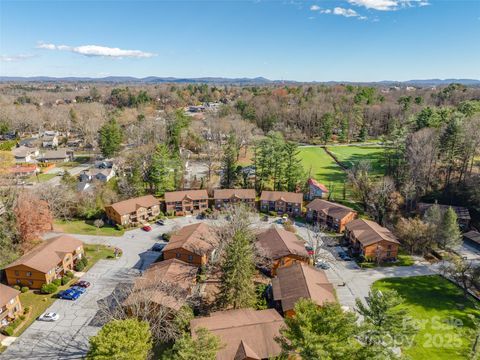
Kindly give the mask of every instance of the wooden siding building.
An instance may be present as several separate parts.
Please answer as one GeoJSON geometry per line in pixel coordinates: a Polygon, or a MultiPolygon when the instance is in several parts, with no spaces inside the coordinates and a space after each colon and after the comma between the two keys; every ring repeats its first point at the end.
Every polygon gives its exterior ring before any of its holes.
{"type": "Polygon", "coordinates": [[[113,223],[123,225],[121,226],[130,225],[136,225],[148,222],[154,220],[160,213],[160,203],[152,194],[140,197],[134,198],[115,203],[104,208],[107,216],[113,223]]]}
{"type": "Polygon", "coordinates": [[[208,194],[206,190],[184,190],[186,191],[165,192],[165,209],[167,213],[173,213],[178,216],[190,214],[196,214],[200,213],[204,211],[208,208],[208,194]]]}
{"type": "Polygon", "coordinates": [[[353,220],[357,217],[357,213],[352,209],[348,207],[328,201],[320,199],[316,199],[306,205],[307,211],[306,217],[308,221],[324,226],[339,233],[343,232],[347,223],[353,220]]]}
{"type": "Polygon", "coordinates": [[[261,211],[268,212],[275,212],[279,214],[287,214],[293,216],[300,216],[302,212],[302,208],[303,194],[301,193],[288,192],[276,191],[262,191],[260,199],[260,207],[261,211]]]}
{"type": "Polygon", "coordinates": [[[11,322],[15,320],[22,312],[22,306],[19,297],[20,291],[6,285],[0,284],[0,328],[7,326],[11,322]]]}
{"type": "Polygon", "coordinates": [[[214,189],[214,195],[215,209],[219,210],[229,205],[233,205],[235,204],[242,203],[252,208],[255,208],[255,202],[256,194],[254,189],[214,189]]]}

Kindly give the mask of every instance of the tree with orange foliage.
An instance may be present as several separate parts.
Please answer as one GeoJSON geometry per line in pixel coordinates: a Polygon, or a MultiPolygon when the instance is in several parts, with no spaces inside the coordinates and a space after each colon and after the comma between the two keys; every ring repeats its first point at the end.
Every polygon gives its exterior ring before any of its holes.
{"type": "Polygon", "coordinates": [[[20,250],[24,253],[33,248],[40,239],[40,236],[46,232],[52,230],[53,226],[53,217],[50,212],[47,202],[40,199],[30,191],[24,191],[19,194],[15,208],[15,213],[17,220],[17,226],[20,237],[20,250]]]}

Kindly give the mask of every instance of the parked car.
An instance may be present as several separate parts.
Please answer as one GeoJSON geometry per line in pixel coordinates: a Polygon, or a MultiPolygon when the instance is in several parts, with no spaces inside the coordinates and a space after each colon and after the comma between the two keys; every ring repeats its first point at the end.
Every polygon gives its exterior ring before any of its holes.
{"type": "Polygon", "coordinates": [[[85,288],[86,288],[90,287],[91,283],[87,281],[83,280],[79,281],[72,285],[75,286],[85,288]]]}
{"type": "Polygon", "coordinates": [[[54,312],[47,312],[49,313],[44,313],[40,315],[37,319],[37,320],[51,322],[59,320],[60,317],[59,314],[58,314],[54,312]]]}
{"type": "Polygon", "coordinates": [[[204,213],[201,213],[197,215],[196,218],[200,220],[206,219],[204,218],[206,217],[204,213]]]}
{"type": "Polygon", "coordinates": [[[81,294],[83,294],[87,291],[86,288],[77,286],[72,286],[70,289],[80,293],[81,294]]]}
{"type": "Polygon", "coordinates": [[[142,227],[142,231],[143,230],[147,232],[150,232],[152,229],[150,225],[146,225],[142,227]]]}
{"type": "Polygon", "coordinates": [[[160,252],[162,252],[164,248],[166,245],[167,244],[160,243],[156,243],[152,246],[151,251],[160,252]]]}
{"type": "Polygon", "coordinates": [[[164,220],[157,220],[156,223],[157,225],[164,226],[165,225],[164,220]]]}
{"type": "Polygon", "coordinates": [[[58,298],[67,300],[71,300],[75,301],[76,300],[80,297],[81,293],[77,291],[70,289],[68,289],[63,291],[58,294],[58,298]]]}
{"type": "Polygon", "coordinates": [[[316,267],[321,269],[326,270],[330,269],[330,265],[328,263],[321,261],[317,261],[316,266],[316,267]]]}

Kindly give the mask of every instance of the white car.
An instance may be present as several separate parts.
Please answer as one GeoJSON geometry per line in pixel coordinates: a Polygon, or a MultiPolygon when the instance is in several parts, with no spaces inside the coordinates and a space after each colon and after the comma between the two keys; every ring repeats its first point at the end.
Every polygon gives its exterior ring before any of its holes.
{"type": "Polygon", "coordinates": [[[52,312],[48,313],[44,313],[38,317],[38,320],[41,321],[49,321],[47,322],[57,321],[59,318],[60,317],[59,314],[52,312]]]}

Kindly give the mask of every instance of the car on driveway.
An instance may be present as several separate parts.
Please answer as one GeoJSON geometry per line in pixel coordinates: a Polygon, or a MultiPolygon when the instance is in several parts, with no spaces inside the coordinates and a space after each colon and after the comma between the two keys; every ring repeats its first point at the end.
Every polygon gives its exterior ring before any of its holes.
{"type": "Polygon", "coordinates": [[[87,291],[86,288],[78,286],[72,286],[70,289],[80,293],[80,294],[84,294],[87,291]]]}
{"type": "Polygon", "coordinates": [[[159,220],[155,222],[157,223],[155,224],[162,226],[166,225],[165,224],[164,220],[159,220]]]}
{"type": "Polygon", "coordinates": [[[86,288],[90,287],[91,283],[87,281],[83,280],[79,281],[72,285],[75,286],[85,288],[86,288]]]}
{"type": "Polygon", "coordinates": [[[152,246],[151,251],[158,252],[162,252],[163,250],[166,245],[167,244],[160,243],[156,243],[152,246]]]}
{"type": "Polygon", "coordinates": [[[51,322],[56,321],[60,318],[59,314],[58,314],[54,312],[47,312],[49,313],[44,313],[40,315],[40,316],[36,319],[40,321],[44,321],[51,322]]]}
{"type": "Polygon", "coordinates": [[[321,269],[326,270],[330,269],[330,265],[328,263],[321,261],[317,261],[316,266],[316,267],[321,269]]]}
{"type": "Polygon", "coordinates": [[[142,231],[143,230],[147,232],[150,232],[152,229],[150,225],[146,225],[142,227],[142,231]]]}
{"type": "Polygon", "coordinates": [[[58,294],[58,298],[67,300],[71,300],[75,301],[76,300],[80,297],[81,293],[77,291],[70,289],[68,289],[63,291],[58,294]]]}

